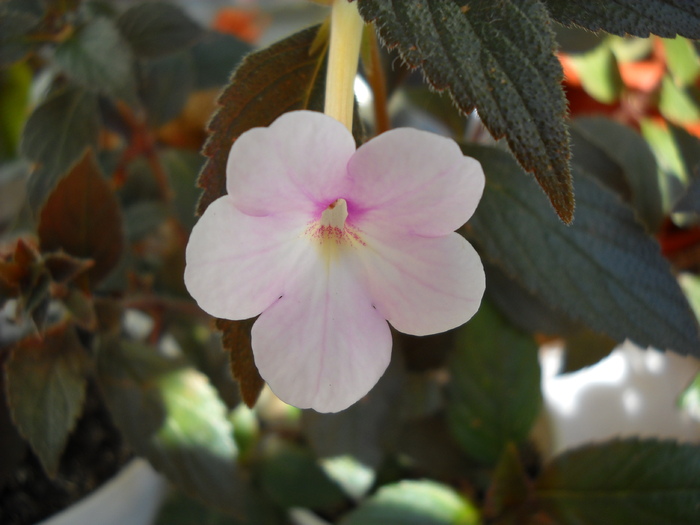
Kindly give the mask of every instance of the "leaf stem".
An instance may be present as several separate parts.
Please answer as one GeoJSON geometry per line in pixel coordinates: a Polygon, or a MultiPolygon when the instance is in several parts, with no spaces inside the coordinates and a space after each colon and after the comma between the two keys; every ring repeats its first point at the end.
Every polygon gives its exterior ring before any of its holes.
{"type": "Polygon", "coordinates": [[[354,101],[354,82],[357,71],[363,27],[364,23],[359,14],[356,3],[345,0],[334,0],[331,13],[331,31],[327,73],[324,112],[342,123],[352,132],[354,101]]]}

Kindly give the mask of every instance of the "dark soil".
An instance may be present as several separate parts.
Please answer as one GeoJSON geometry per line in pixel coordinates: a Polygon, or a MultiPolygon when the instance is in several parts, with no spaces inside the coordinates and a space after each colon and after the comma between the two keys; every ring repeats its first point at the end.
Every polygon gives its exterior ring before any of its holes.
{"type": "Polygon", "coordinates": [[[54,514],[82,498],[113,476],[132,455],[114,425],[100,398],[98,390],[93,385],[89,388],[83,414],[70,438],[62,458],[59,473],[56,479],[49,479],[35,456],[28,449],[23,460],[8,477],[0,478],[0,525],[31,525],[54,514]]]}

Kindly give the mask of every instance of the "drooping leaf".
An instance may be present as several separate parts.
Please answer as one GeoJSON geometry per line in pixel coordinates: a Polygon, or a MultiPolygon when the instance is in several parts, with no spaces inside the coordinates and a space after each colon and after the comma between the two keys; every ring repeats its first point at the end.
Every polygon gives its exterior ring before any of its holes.
{"type": "Polygon", "coordinates": [[[122,99],[129,103],[135,103],[136,87],[132,56],[122,37],[112,21],[103,17],[96,17],[77,30],[71,37],[60,44],[55,51],[54,60],[67,76],[86,89],[95,91],[113,97],[122,99]]]}
{"type": "Polygon", "coordinates": [[[447,406],[447,416],[453,434],[467,453],[479,462],[493,464],[499,459],[509,442],[521,442],[528,434],[541,406],[540,373],[536,344],[532,338],[511,326],[492,306],[485,302],[471,321],[459,330],[454,352],[448,366],[451,376],[447,406]]]}
{"type": "Polygon", "coordinates": [[[559,224],[543,206],[544,198],[535,184],[517,174],[518,168],[508,154],[493,148],[471,146],[464,151],[480,160],[488,177],[484,196],[474,217],[470,222],[470,231],[484,256],[545,301],[596,331],[620,341],[629,338],[641,346],[649,346],[700,356],[700,342],[696,320],[657,244],[647,236],[630,209],[614,194],[597,183],[583,170],[575,166],[577,179],[577,221],[569,227],[559,224]]]}
{"type": "Polygon", "coordinates": [[[345,500],[344,494],[338,485],[328,477],[311,453],[301,447],[277,443],[257,465],[260,486],[267,495],[279,505],[286,508],[293,507],[305,507],[313,509],[324,509],[328,510],[342,506],[345,500]]]}
{"type": "Polygon", "coordinates": [[[479,513],[469,501],[450,487],[430,480],[404,481],[385,486],[340,521],[340,525],[475,525],[480,523],[479,513]]]}
{"type": "Polygon", "coordinates": [[[700,5],[693,1],[662,0],[574,0],[544,0],[553,18],[565,25],[577,25],[593,31],[601,30],[622,36],[627,34],[642,37],[648,37],[650,33],[669,38],[679,35],[696,39],[700,38],[700,5]]]}
{"type": "Polygon", "coordinates": [[[38,163],[28,182],[28,200],[33,209],[36,213],[58,182],[81,157],[87,147],[96,147],[100,124],[96,95],[79,88],[71,87],[52,96],[37,107],[29,117],[25,125],[20,144],[20,151],[24,157],[38,163]]]}
{"type": "Polygon", "coordinates": [[[583,117],[575,120],[572,126],[573,150],[573,162],[585,168],[592,175],[614,189],[617,184],[624,188],[622,192],[618,191],[633,207],[650,232],[656,232],[660,226],[664,216],[663,207],[655,157],[648,144],[641,135],[629,127],[603,117],[583,117]],[[600,169],[595,163],[600,158],[609,158],[612,162],[611,169],[600,169]],[[611,185],[608,180],[619,176],[619,181],[611,185]]]}
{"type": "Polygon", "coordinates": [[[102,175],[97,165],[92,152],[88,149],[82,159],[58,185],[42,209],[38,229],[42,250],[47,251],[63,250],[73,256],[93,260],[94,264],[86,273],[89,285],[93,286],[109,274],[121,257],[123,245],[122,217],[118,202],[107,181],[102,175]]]}
{"type": "Polygon", "coordinates": [[[247,488],[237,470],[236,459],[238,454],[225,406],[204,375],[190,367],[181,360],[166,357],[154,348],[140,343],[119,340],[114,336],[103,341],[97,356],[97,377],[114,421],[137,453],[143,455],[181,489],[221,509],[236,513],[244,512],[247,488]]]}
{"type": "Polygon", "coordinates": [[[506,137],[511,150],[524,168],[535,175],[561,219],[568,223],[573,219],[574,201],[569,166],[569,145],[565,122],[566,104],[561,86],[562,69],[554,55],[555,43],[549,16],[540,0],[508,0],[496,2],[489,0],[429,0],[418,2],[411,0],[357,0],[360,13],[367,22],[375,22],[379,34],[387,48],[397,48],[403,60],[412,68],[421,67],[428,82],[437,90],[448,90],[458,107],[466,114],[476,107],[483,122],[495,138],[506,137]]]}
{"type": "Polygon", "coordinates": [[[597,525],[603,523],[633,523],[637,525],[680,524],[693,524],[697,522],[700,497],[700,446],[663,441],[628,439],[585,446],[557,456],[536,481],[536,498],[538,510],[544,512],[555,522],[564,525],[597,525]]]}
{"type": "Polygon", "coordinates": [[[137,56],[147,58],[158,57],[184,50],[194,44],[204,33],[203,29],[180,8],[169,3],[148,1],[136,4],[128,9],[118,18],[117,23],[120,32],[129,43],[137,56]]]}
{"type": "Polygon", "coordinates": [[[198,183],[204,190],[198,206],[198,213],[202,214],[209,204],[226,193],[225,166],[231,146],[240,134],[253,127],[269,125],[284,112],[301,109],[322,110],[323,99],[322,84],[324,76],[322,72],[326,46],[321,42],[315,45],[319,27],[314,27],[295,34],[267,48],[247,56],[232,76],[229,84],[218,100],[220,107],[208,126],[211,133],[202,152],[209,157],[200,175],[198,183]]]}
{"type": "Polygon", "coordinates": [[[232,374],[239,384],[242,399],[248,407],[253,408],[265,384],[255,364],[251,344],[251,337],[250,333],[255,319],[236,321],[217,319],[216,326],[222,333],[222,344],[229,355],[232,374]]]}
{"type": "Polygon", "coordinates": [[[40,460],[47,473],[52,476],[57,473],[60,458],[69,435],[82,411],[85,395],[88,360],[86,350],[82,347],[72,326],[63,326],[48,334],[43,340],[32,338],[21,343],[14,349],[6,365],[8,399],[14,421],[40,460]]]}

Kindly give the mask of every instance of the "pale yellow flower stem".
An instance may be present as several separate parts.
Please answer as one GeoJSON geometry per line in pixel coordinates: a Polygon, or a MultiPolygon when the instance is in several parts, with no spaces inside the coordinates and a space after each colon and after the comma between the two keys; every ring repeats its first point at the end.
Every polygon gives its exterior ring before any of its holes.
{"type": "Polygon", "coordinates": [[[357,71],[364,23],[359,14],[356,1],[351,3],[346,0],[334,0],[332,4],[330,42],[326,85],[324,113],[339,121],[352,131],[354,100],[354,82],[357,71]]]}

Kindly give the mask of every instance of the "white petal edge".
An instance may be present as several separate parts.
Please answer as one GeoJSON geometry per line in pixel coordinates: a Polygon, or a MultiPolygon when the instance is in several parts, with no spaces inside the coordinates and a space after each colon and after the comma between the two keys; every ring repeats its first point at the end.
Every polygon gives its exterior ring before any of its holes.
{"type": "Polygon", "coordinates": [[[398,331],[413,335],[427,335],[443,332],[459,326],[468,321],[478,310],[485,290],[485,275],[479,255],[469,243],[456,232],[443,237],[431,238],[412,236],[396,237],[388,234],[380,238],[365,236],[368,248],[360,252],[375,307],[398,331]]]}
{"type": "Polygon", "coordinates": [[[383,229],[400,229],[403,233],[429,236],[441,236],[454,231],[465,223],[472,215],[482,195],[485,183],[484,173],[479,162],[472,158],[464,156],[456,142],[448,138],[423,131],[407,128],[399,128],[380,135],[361,146],[349,162],[348,171],[352,186],[347,198],[356,206],[359,212],[353,220],[360,228],[365,224],[372,224],[383,229]]]}
{"type": "Polygon", "coordinates": [[[391,359],[391,334],[388,324],[373,307],[357,268],[352,267],[352,257],[339,257],[328,265],[320,257],[312,271],[301,274],[296,286],[265,311],[254,324],[252,331],[252,345],[256,366],[275,394],[286,403],[302,408],[311,408],[319,412],[335,412],[345,409],[368,393],[385,371],[391,359]]]}
{"type": "Polygon", "coordinates": [[[185,285],[192,296],[203,310],[215,317],[234,320],[248,319],[259,314],[285,292],[291,275],[309,259],[310,246],[308,240],[302,237],[305,225],[277,217],[253,217],[245,215],[236,208],[228,196],[224,196],[211,203],[191,232],[186,251],[185,285]]]}
{"type": "Polygon", "coordinates": [[[254,128],[244,133],[234,142],[227,163],[227,190],[235,205],[245,213],[258,216],[285,213],[317,214],[346,191],[347,178],[346,171],[347,162],[355,151],[355,142],[350,132],[338,121],[321,113],[309,111],[293,111],[282,115],[266,128],[254,128]]]}

